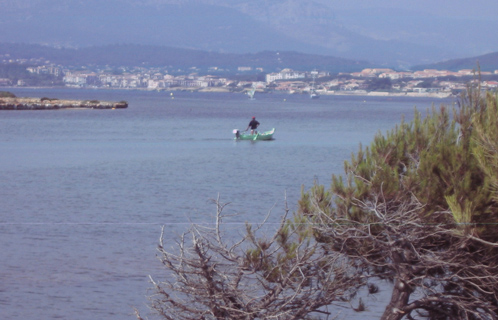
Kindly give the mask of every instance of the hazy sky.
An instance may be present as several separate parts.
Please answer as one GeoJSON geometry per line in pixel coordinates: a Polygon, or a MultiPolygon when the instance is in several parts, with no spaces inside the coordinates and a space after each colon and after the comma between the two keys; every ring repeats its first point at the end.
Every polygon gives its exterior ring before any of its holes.
{"type": "Polygon", "coordinates": [[[472,17],[498,20],[498,0],[350,0],[346,1],[342,0],[315,0],[324,4],[329,5],[338,9],[353,9],[373,7],[398,8],[402,8],[419,11],[440,16],[467,17],[472,17]]]}
{"type": "Polygon", "coordinates": [[[498,51],[498,0],[111,0],[0,0],[0,12],[4,11],[0,19],[0,42],[20,42],[79,47],[120,43],[153,44],[212,51],[241,53],[275,50],[297,51],[366,60],[396,59],[405,64],[417,64],[451,59],[477,56],[498,51]],[[180,6],[154,6],[160,4],[183,4],[180,6]],[[257,37],[248,35],[256,33],[257,37]],[[212,4],[217,6],[199,5],[212,4]]]}

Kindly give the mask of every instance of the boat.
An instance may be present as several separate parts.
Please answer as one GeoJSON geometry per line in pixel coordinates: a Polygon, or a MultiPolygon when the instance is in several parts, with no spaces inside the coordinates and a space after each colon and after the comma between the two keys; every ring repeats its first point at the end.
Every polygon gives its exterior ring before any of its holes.
{"type": "Polygon", "coordinates": [[[256,90],[254,89],[256,88],[253,88],[247,92],[247,96],[248,95],[250,100],[255,100],[254,95],[256,90]]]}
{"type": "Polygon", "coordinates": [[[312,80],[310,92],[310,99],[318,99],[320,97],[318,93],[316,92],[315,87],[315,79],[318,73],[315,69],[314,71],[311,72],[312,76],[312,80]]]}
{"type": "Polygon", "coordinates": [[[256,132],[252,134],[248,133],[243,133],[238,130],[239,129],[234,129],[233,132],[235,135],[235,140],[251,140],[255,141],[260,140],[273,140],[273,135],[275,131],[275,128],[265,132],[256,132]]]}

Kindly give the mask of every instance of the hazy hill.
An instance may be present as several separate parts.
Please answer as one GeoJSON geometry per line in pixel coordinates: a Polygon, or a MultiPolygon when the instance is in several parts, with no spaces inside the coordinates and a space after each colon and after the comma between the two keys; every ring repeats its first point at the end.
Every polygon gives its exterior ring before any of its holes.
{"type": "Polygon", "coordinates": [[[341,9],[342,5],[337,5],[337,1],[323,0],[307,1],[285,0],[266,1],[242,0],[237,1],[227,0],[214,0],[220,5],[224,4],[235,8],[268,25],[270,29],[278,30],[281,34],[291,38],[300,40],[310,46],[319,46],[325,48],[326,52],[331,55],[371,61],[394,67],[407,67],[414,64],[438,61],[453,56],[455,52],[446,46],[439,46],[440,40],[449,38],[447,33],[442,35],[434,26],[441,22],[435,17],[426,15],[422,16],[417,12],[402,9],[398,10],[394,9],[375,8],[377,1],[365,1],[368,5],[346,10],[341,9]],[[432,27],[432,33],[424,32],[432,27]],[[422,35],[417,39],[413,38],[417,34],[422,35]],[[423,37],[426,41],[416,41],[423,37]]]}
{"type": "Polygon", "coordinates": [[[11,2],[2,16],[0,24],[6,32],[0,32],[0,42],[15,42],[45,44],[69,47],[81,47],[120,44],[134,44],[177,47],[218,52],[241,53],[252,53],[265,50],[286,50],[311,52],[324,54],[324,50],[318,46],[306,45],[301,41],[290,38],[271,29],[249,16],[231,8],[199,3],[194,4],[146,4],[142,2],[123,0],[91,0],[81,1],[49,0],[27,0],[22,2],[11,2]]]}
{"type": "Polygon", "coordinates": [[[498,20],[479,21],[464,17],[452,18],[423,14],[407,9],[386,9],[376,6],[378,2],[363,2],[369,4],[357,8],[341,9],[337,2],[325,0],[298,1],[294,0],[139,0],[26,0],[20,1],[0,0],[2,11],[0,42],[34,43],[75,47],[101,46],[119,43],[177,47],[216,52],[235,53],[254,53],[264,51],[292,51],[370,61],[387,66],[408,67],[415,64],[428,63],[485,52],[498,51],[496,34],[484,31],[498,28],[498,20]]]}
{"type": "Polygon", "coordinates": [[[491,53],[475,57],[448,60],[432,64],[414,66],[412,69],[414,70],[433,69],[447,70],[456,71],[464,69],[477,69],[478,63],[481,70],[486,71],[493,71],[498,70],[498,52],[493,52],[495,53],[491,53]]]}
{"type": "Polygon", "coordinates": [[[257,67],[263,67],[265,72],[269,72],[289,68],[302,71],[316,69],[334,72],[347,72],[358,71],[364,68],[373,66],[369,63],[364,61],[345,59],[328,56],[306,54],[289,51],[278,52],[274,51],[267,51],[251,54],[238,54],[220,53],[197,50],[168,47],[130,44],[87,47],[75,49],[71,48],[56,48],[47,46],[28,44],[0,44],[0,55],[8,54],[11,59],[22,59],[41,58],[66,66],[81,66],[85,65],[104,66],[153,66],[196,67],[201,68],[218,67],[235,69],[240,66],[257,67]]]}

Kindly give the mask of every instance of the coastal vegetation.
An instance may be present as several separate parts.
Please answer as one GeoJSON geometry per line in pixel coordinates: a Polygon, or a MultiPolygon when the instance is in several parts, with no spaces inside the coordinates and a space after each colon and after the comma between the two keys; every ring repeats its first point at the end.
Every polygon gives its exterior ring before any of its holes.
{"type": "Polygon", "coordinates": [[[381,319],[400,319],[420,316],[432,319],[496,319],[498,312],[498,278],[495,271],[498,265],[498,238],[496,231],[498,220],[497,158],[498,136],[496,127],[498,114],[498,96],[488,92],[484,98],[478,89],[469,88],[468,94],[462,97],[458,106],[451,110],[446,106],[436,109],[424,120],[418,112],[413,122],[401,124],[385,135],[378,135],[368,148],[361,148],[345,166],[345,178],[334,176],[331,187],[327,190],[320,184],[303,193],[299,206],[299,214],[309,217],[315,240],[323,244],[332,256],[340,255],[347,261],[350,276],[363,280],[366,287],[378,278],[393,283],[391,299],[381,319]]]}
{"type": "Polygon", "coordinates": [[[61,86],[64,84],[62,80],[62,76],[56,76],[52,74],[41,74],[31,73],[26,70],[30,65],[19,64],[15,63],[4,64],[0,63],[0,79],[8,79],[11,85],[22,83],[23,86],[61,86]]]}
{"type": "Polygon", "coordinates": [[[285,215],[276,231],[270,235],[264,234],[266,218],[259,226],[247,225],[244,236],[238,240],[227,224],[232,215],[218,198],[214,203],[217,207],[214,228],[193,224],[179,240],[175,249],[166,248],[161,236],[159,251],[166,273],[163,281],[151,279],[155,293],[150,297],[152,310],[162,319],[312,319],[337,315],[339,308],[349,306],[359,313],[367,308],[361,299],[365,294],[374,295],[383,290],[392,290],[381,319],[388,320],[423,318],[434,319],[498,319],[498,233],[498,94],[489,92],[482,93],[481,88],[469,86],[456,105],[435,107],[424,117],[416,109],[414,121],[401,123],[386,134],[379,133],[368,147],[361,147],[344,166],[344,176],[333,176],[329,188],[317,183],[309,190],[303,190],[297,211],[291,215],[286,205],[285,215]]]}
{"type": "Polygon", "coordinates": [[[12,93],[7,91],[0,91],[0,98],[13,98],[17,97],[12,93]]]}

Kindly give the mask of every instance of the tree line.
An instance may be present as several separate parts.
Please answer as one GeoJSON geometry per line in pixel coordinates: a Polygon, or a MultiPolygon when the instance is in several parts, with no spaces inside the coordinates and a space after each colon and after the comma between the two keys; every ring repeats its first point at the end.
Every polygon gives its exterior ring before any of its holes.
{"type": "Polygon", "coordinates": [[[24,85],[31,86],[55,86],[64,85],[62,80],[62,76],[57,77],[51,74],[41,74],[31,73],[26,70],[30,65],[19,64],[11,63],[8,64],[0,64],[0,78],[9,79],[13,85],[17,84],[19,80],[23,80],[24,85]]]}

